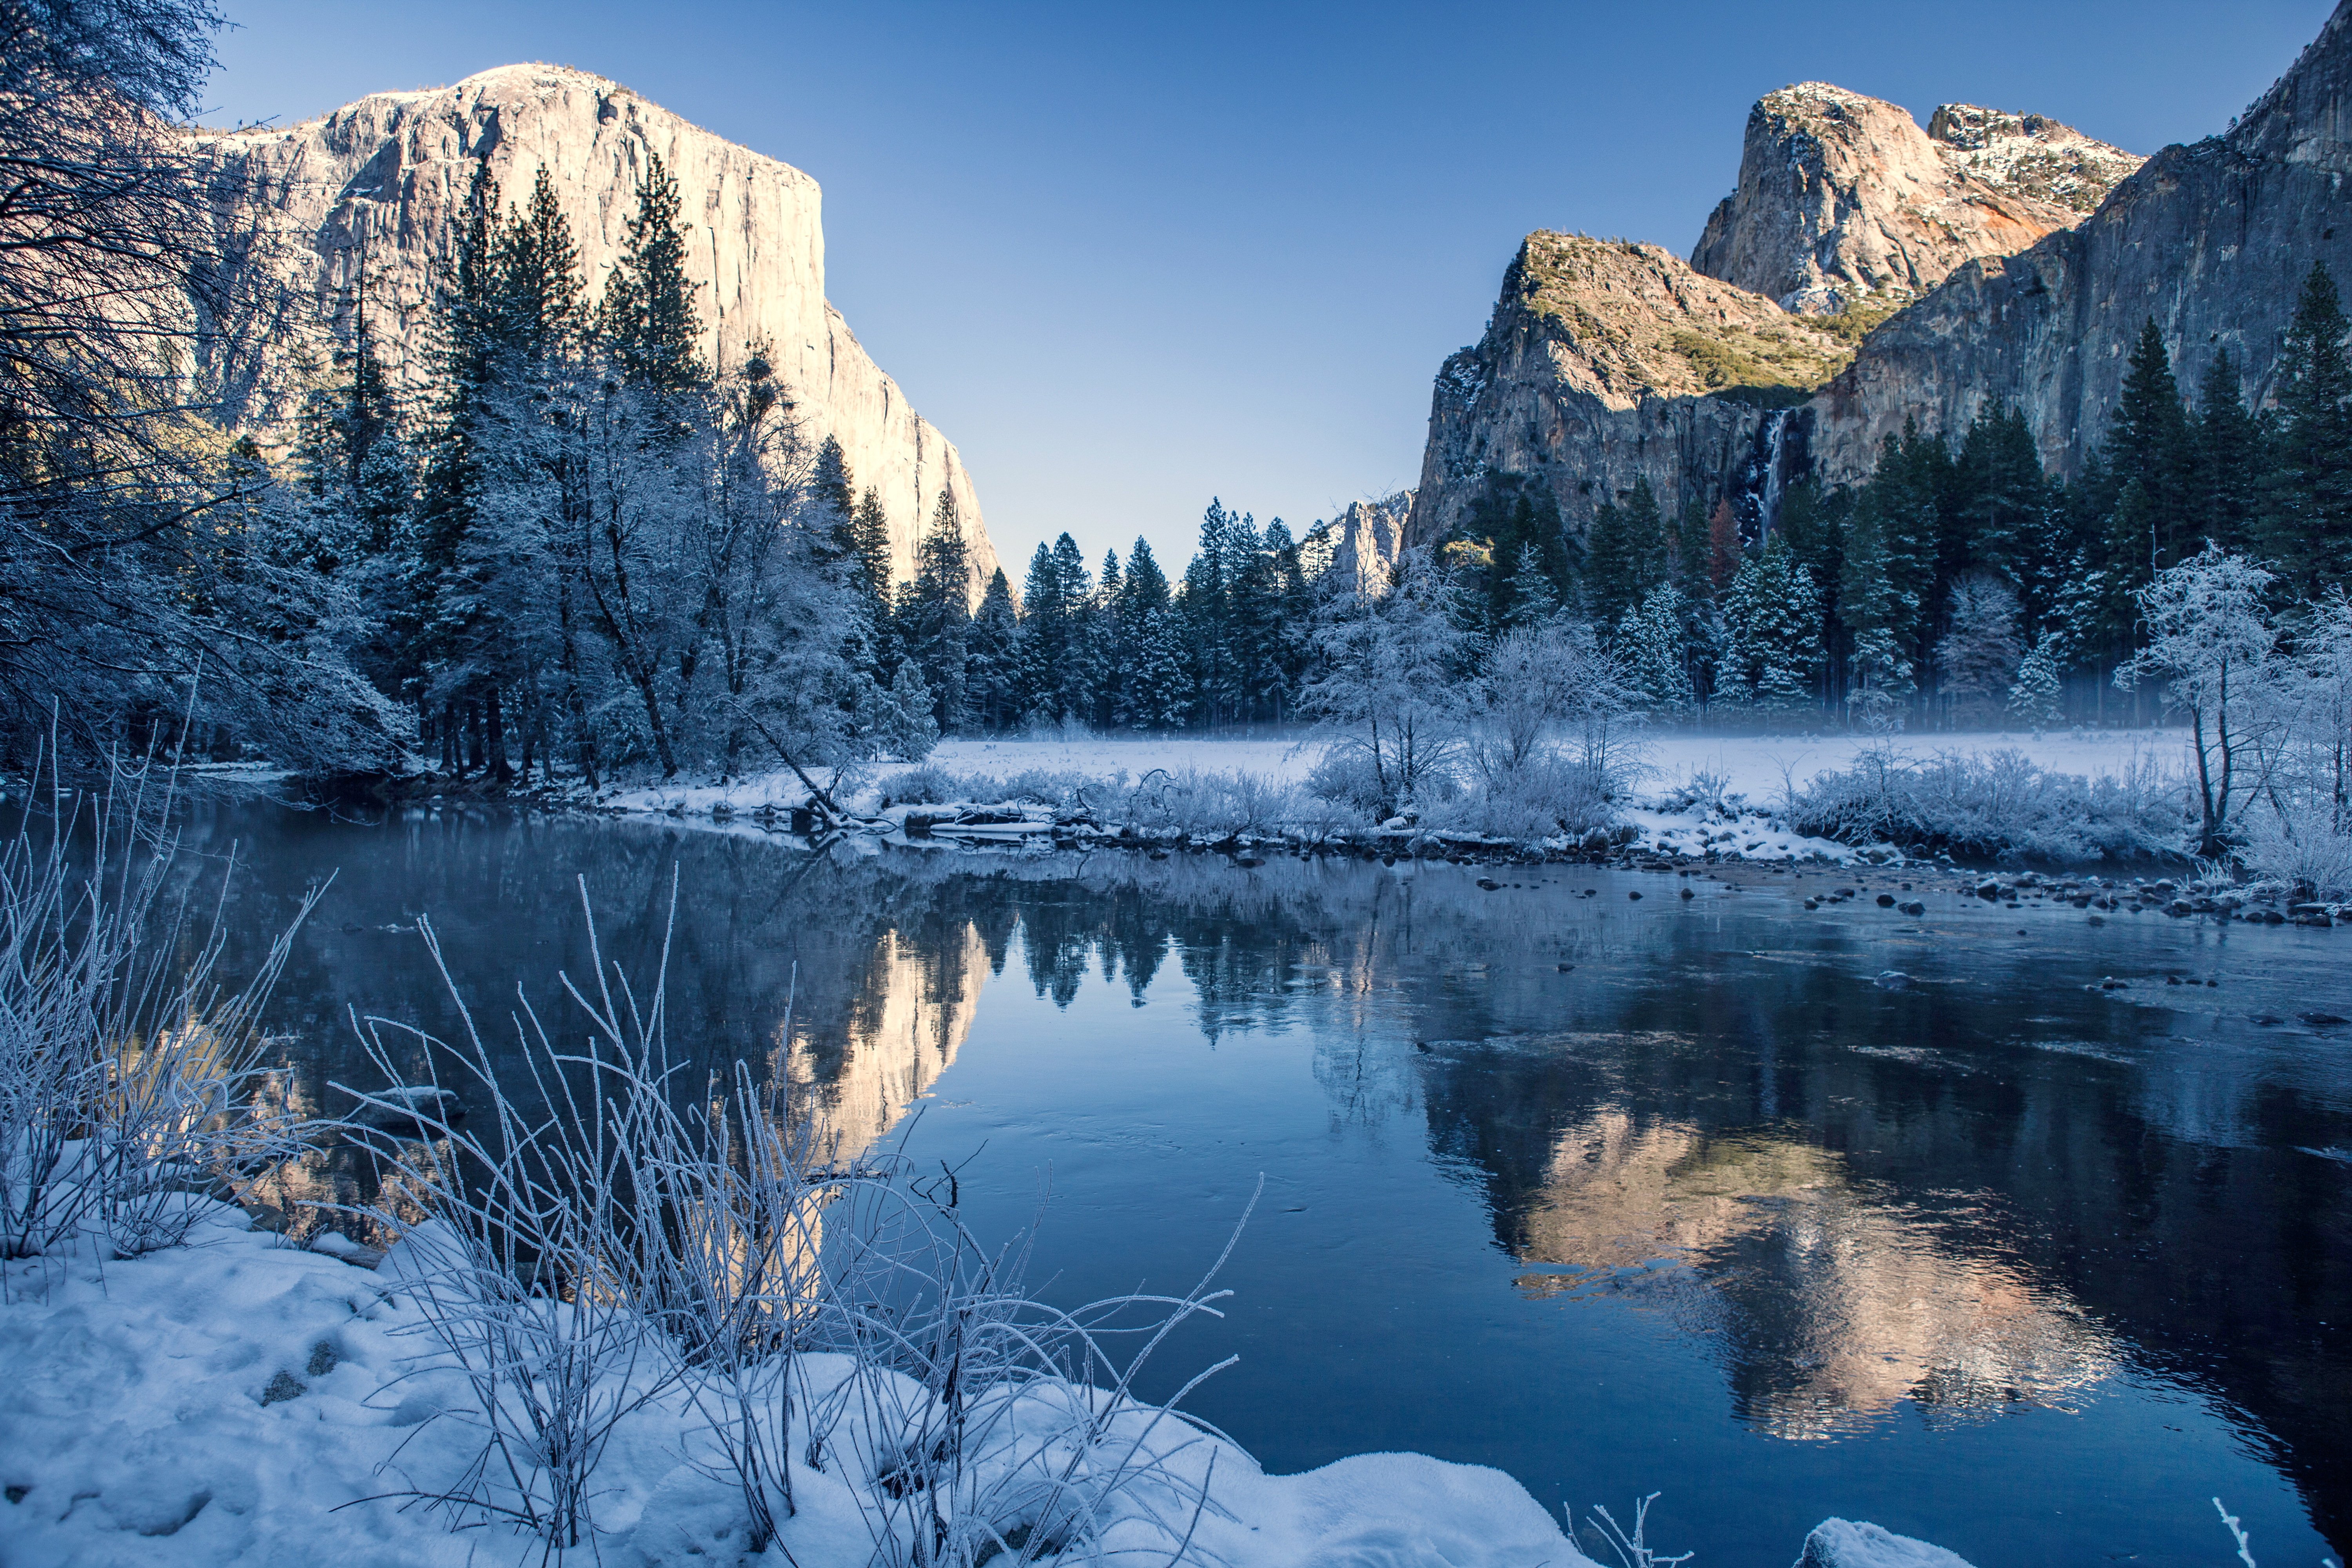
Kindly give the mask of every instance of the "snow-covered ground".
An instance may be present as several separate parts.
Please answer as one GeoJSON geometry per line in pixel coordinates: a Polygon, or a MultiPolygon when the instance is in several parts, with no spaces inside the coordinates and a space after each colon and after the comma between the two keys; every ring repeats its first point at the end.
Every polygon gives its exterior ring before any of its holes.
{"type": "MultiPolygon", "coordinates": [[[[2044,770],[2089,777],[2119,775],[2151,762],[2176,772],[2186,763],[2186,735],[2178,730],[1979,732],[1875,738],[1843,734],[1714,736],[1675,732],[1649,738],[1641,748],[1643,769],[1623,820],[1634,829],[1640,847],[1688,856],[1713,850],[1719,858],[1848,860],[1869,850],[1797,834],[1773,820],[1792,788],[1801,790],[1821,773],[1846,770],[1867,746],[1888,743],[1898,755],[1923,761],[1945,752],[1980,755],[2013,749],[2044,770]]],[[[1157,768],[1171,773],[1247,774],[1279,787],[1301,784],[1322,754],[1320,743],[1295,739],[1234,739],[1179,736],[950,740],[940,745],[920,768],[961,779],[1013,780],[1029,773],[1132,787],[1157,768]]],[[[780,771],[736,780],[703,780],[614,791],[602,804],[622,811],[708,818],[715,813],[742,817],[802,803],[807,793],[794,774],[780,771]]],[[[896,795],[913,764],[883,764],[857,770],[842,781],[819,773],[819,783],[844,789],[844,804],[871,810],[896,795]]]]}
{"type": "MultiPolygon", "coordinates": [[[[119,1262],[36,1260],[7,1265],[0,1312],[0,1563],[83,1568],[226,1568],[226,1564],[332,1563],[338,1568],[418,1568],[540,1560],[534,1541],[503,1522],[452,1532],[448,1515],[422,1507],[418,1494],[450,1487],[480,1444],[463,1416],[467,1388],[421,1334],[399,1246],[376,1273],[245,1228],[241,1211],[226,1209],[191,1246],[119,1262]]],[[[1208,1484],[1213,1506],[1198,1510],[1185,1561],[1252,1568],[1359,1564],[1590,1568],[1553,1516],[1502,1472],[1413,1455],[1363,1454],[1300,1476],[1270,1476],[1234,1446],[1202,1437],[1169,1460],[1208,1484]]],[[[717,1476],[685,1401],[673,1396],[624,1421],[594,1478],[594,1535],[577,1556],[614,1568],[753,1562],[808,1568],[859,1568],[879,1558],[852,1489],[874,1485],[840,1446],[824,1471],[791,1462],[799,1514],[782,1523],[775,1549],[746,1558],[740,1491],[717,1476]]],[[[1967,1568],[1958,1559],[1883,1531],[1832,1521],[1815,1532],[1821,1563],[1850,1568],[1967,1568]]],[[[807,1356],[814,1384],[844,1358],[807,1356]]],[[[1166,1542],[1138,1560],[1167,1561],[1166,1542]]]]}
{"type": "Polygon", "coordinates": [[[2080,775],[2121,774],[2137,762],[2152,758],[2170,767],[2185,763],[2188,736],[2184,730],[2138,730],[1901,734],[1884,738],[1847,734],[1711,736],[1678,733],[1654,737],[1647,745],[1649,773],[1639,793],[1651,799],[1705,773],[1722,780],[1725,792],[1745,795],[1752,805],[1779,805],[1788,784],[1801,787],[1822,773],[1845,770],[1865,748],[1885,742],[1899,753],[1924,761],[1944,752],[1981,756],[2006,750],[2018,751],[2044,770],[2080,775]]]}

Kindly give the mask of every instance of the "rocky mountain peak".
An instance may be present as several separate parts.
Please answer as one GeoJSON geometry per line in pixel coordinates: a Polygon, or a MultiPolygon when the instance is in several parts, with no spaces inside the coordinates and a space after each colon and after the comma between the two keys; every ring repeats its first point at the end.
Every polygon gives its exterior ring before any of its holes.
{"type": "Polygon", "coordinates": [[[1748,121],[1738,187],[1714,212],[1691,258],[1696,270],[1770,298],[1790,310],[1832,314],[1859,307],[1879,316],[1939,283],[1954,268],[1975,257],[2012,255],[2049,233],[2075,224],[2140,160],[2044,118],[1950,104],[1938,110],[1926,132],[1903,107],[1822,82],[1804,82],[1768,94],[1754,106],[1748,121]]]}
{"type": "Polygon", "coordinates": [[[1969,104],[1939,105],[1930,118],[1927,133],[1948,160],[1969,174],[2011,195],[2057,205],[2084,216],[2095,210],[2116,184],[2146,160],[2039,114],[2015,114],[1969,104]]]}
{"type": "Polygon", "coordinates": [[[225,265],[253,269],[261,303],[256,320],[215,335],[200,373],[234,425],[268,440],[286,435],[305,395],[351,344],[362,311],[396,381],[415,391],[429,379],[433,301],[455,249],[472,174],[486,165],[509,205],[527,200],[538,170],[546,169],[571,229],[592,300],[618,260],[648,160],[657,155],[677,184],[709,363],[736,364],[756,344],[786,385],[808,440],[839,439],[859,489],[874,487],[890,524],[894,571],[911,576],[916,542],[944,493],[953,495],[970,547],[974,600],[998,565],[970,478],[956,449],[875,363],[826,297],[820,185],[803,171],[723,139],[607,78],[567,67],[526,62],[488,69],[445,88],[373,94],[293,126],[197,133],[219,168],[215,245],[225,265]]]}
{"type": "Polygon", "coordinates": [[[1696,395],[1738,388],[1811,387],[1827,379],[1848,358],[1849,349],[1813,320],[1789,313],[1771,300],[1705,276],[1660,246],[1538,230],[1527,237],[1506,279],[1505,298],[1540,324],[1560,385],[1595,396],[1607,407],[1630,408],[1644,396],[1696,395]]]}

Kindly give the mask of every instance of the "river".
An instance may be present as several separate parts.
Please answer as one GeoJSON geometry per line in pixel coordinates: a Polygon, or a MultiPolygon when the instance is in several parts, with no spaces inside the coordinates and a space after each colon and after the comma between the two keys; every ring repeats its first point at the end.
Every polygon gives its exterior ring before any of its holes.
{"type": "MultiPolygon", "coordinates": [[[[1838,1514],[1936,1542],[1979,1563],[2221,1563],[2234,1552],[2209,1499],[2242,1516],[2264,1564],[2308,1564],[2352,1547],[2352,1030],[2294,1021],[2315,1008],[2352,1015],[2352,932],[1991,906],[1938,886],[1917,919],[1861,899],[1807,913],[1801,899],[1835,885],[1893,889],[1895,872],[1678,877],[1555,867],[1481,872],[1465,867],[1282,858],[1245,870],[1213,857],[982,857],[876,845],[811,854],[764,836],[576,817],[422,810],[376,823],[219,802],[194,808],[184,846],[195,865],[237,851],[232,970],[331,872],[335,880],[299,942],[272,1013],[296,1104],[340,1110],[327,1081],[367,1081],[346,1014],[353,1008],[449,1034],[457,1021],[415,926],[429,916],[467,998],[501,1029],[518,983],[554,1014],[561,970],[585,976],[584,876],[607,955],[646,974],[680,887],[669,986],[672,1042],[713,1065],[748,1057],[850,1148],[892,1140],[959,1166],[966,1209],[984,1237],[1039,1226],[1032,1281],[1057,1300],[1188,1284],[1219,1250],[1262,1176],[1265,1193],[1223,1279],[1237,1291],[1226,1321],[1185,1330],[1153,1363],[1147,1395],[1237,1352],[1188,1403],[1278,1471],[1370,1449],[1409,1449],[1507,1469],[1548,1505],[1615,1511],[1656,1490],[1651,1542],[1711,1568],[1782,1568],[1811,1525],[1838,1514]]],[[[315,1194],[354,1196],[360,1174],[332,1161],[303,1176],[315,1194]]]]}

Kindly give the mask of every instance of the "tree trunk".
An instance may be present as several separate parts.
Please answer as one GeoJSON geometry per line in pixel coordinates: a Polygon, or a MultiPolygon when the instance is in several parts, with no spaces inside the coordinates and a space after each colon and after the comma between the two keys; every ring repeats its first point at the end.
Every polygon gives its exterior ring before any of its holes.
{"type": "Polygon", "coordinates": [[[502,785],[511,784],[514,775],[508,755],[499,689],[493,684],[486,691],[484,704],[486,715],[486,741],[488,763],[494,778],[502,785]]]}

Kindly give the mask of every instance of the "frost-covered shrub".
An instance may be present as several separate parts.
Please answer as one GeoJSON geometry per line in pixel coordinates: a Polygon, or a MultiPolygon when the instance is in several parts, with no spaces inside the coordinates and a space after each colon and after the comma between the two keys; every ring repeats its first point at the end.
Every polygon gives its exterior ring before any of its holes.
{"type": "Polygon", "coordinates": [[[1058,808],[1074,807],[1097,809],[1122,792],[1123,772],[1110,782],[1079,772],[1029,768],[1009,775],[957,772],[929,763],[888,776],[881,784],[881,793],[894,802],[929,805],[1027,803],[1058,808]]]}
{"type": "Polygon", "coordinates": [[[1125,807],[1126,819],[1139,827],[1172,827],[1188,834],[1209,835],[1273,830],[1296,825],[1307,814],[1305,794],[1299,787],[1265,774],[1241,770],[1216,772],[1189,768],[1174,771],[1151,769],[1130,794],[1125,807]]]}
{"type": "Polygon", "coordinates": [[[1328,750],[1308,774],[1305,789],[1315,798],[1344,808],[1361,817],[1370,817],[1383,811],[1388,796],[1370,755],[1354,748],[1334,748],[1328,750]]]}
{"type": "Polygon", "coordinates": [[[1538,752],[1508,772],[1490,777],[1477,790],[1433,813],[1430,820],[1437,825],[1525,843],[1565,833],[1578,837],[1612,826],[1614,817],[1606,774],[1558,752],[1538,752]]]}
{"type": "MultiPolygon", "coordinates": [[[[16,836],[0,847],[0,1258],[26,1258],[72,1247],[88,1232],[118,1256],[179,1244],[200,1214],[190,1194],[219,1183],[243,1181],[299,1150],[298,1129],[257,1103],[267,1082],[258,1013],[289,952],[290,928],[242,989],[229,992],[215,977],[225,941],[226,883],[209,916],[198,919],[197,887],[172,882],[176,853],[169,786],[119,773],[104,795],[36,792],[16,836]]],[[[318,898],[314,890],[295,917],[297,929],[318,898]]]]}
{"type": "MultiPolygon", "coordinates": [[[[623,1421],[659,1403],[696,1414],[695,1466],[740,1493],[752,1555],[766,1552],[810,1485],[826,1491],[818,1513],[863,1526],[867,1563],[928,1568],[1107,1558],[1106,1538],[1174,1562],[1207,1503],[1214,1466],[1196,1463],[1212,1436],[1172,1407],[1139,1404],[1130,1386],[1153,1348],[1187,1318],[1217,1310],[1210,1277],[1181,1295],[1123,1296],[1066,1310],[1036,1301],[1024,1285],[1022,1240],[984,1247],[961,1218],[954,1174],[894,1149],[845,1160],[802,1131],[776,1084],[761,1084],[740,1056],[731,1080],[690,1083],[672,1066],[660,973],[641,990],[598,961],[594,983],[564,987],[587,1022],[585,1045],[563,1047],[525,1002],[513,1047],[492,1053],[442,967],[467,1033],[456,1047],[425,1039],[425,1061],[454,1066],[470,1111],[462,1121],[413,1089],[352,1094],[366,1106],[411,1117],[421,1144],[352,1129],[403,1175],[373,1212],[404,1237],[388,1263],[429,1347],[417,1370],[458,1373],[472,1396],[445,1415],[478,1434],[455,1475],[417,1477],[404,1499],[447,1510],[453,1530],[520,1526],[555,1557],[592,1541],[597,1470],[623,1421]]],[[[415,1031],[372,1018],[361,1029],[375,1068],[390,1076],[411,1058],[415,1031]]]]}
{"type": "Polygon", "coordinates": [[[2273,879],[2322,899],[2352,899],[2352,835],[2337,826],[2333,810],[2324,807],[2305,811],[2261,810],[2246,822],[2246,840],[2241,858],[2246,869],[2257,878],[2273,879]]]}
{"type": "Polygon", "coordinates": [[[2149,759],[2136,760],[2120,773],[2085,777],[2043,770],[2014,748],[1981,754],[1942,752],[1924,763],[1882,744],[1862,750],[1847,770],[1820,774],[1796,799],[1791,825],[1801,832],[1854,844],[1885,841],[1974,856],[2070,860],[2138,858],[2181,854],[2187,806],[2180,782],[2149,759]]]}

